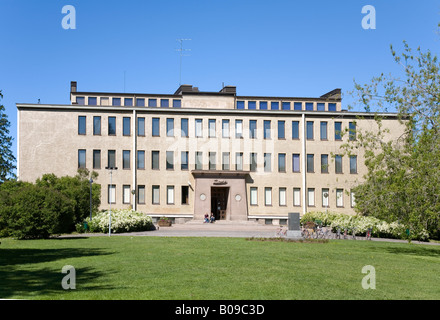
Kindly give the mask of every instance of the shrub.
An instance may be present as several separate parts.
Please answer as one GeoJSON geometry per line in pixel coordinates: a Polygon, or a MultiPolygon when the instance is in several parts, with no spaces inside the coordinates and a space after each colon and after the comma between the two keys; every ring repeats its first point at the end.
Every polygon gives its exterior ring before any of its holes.
{"type": "MultiPolygon", "coordinates": [[[[111,211],[111,229],[112,233],[132,232],[139,231],[147,231],[152,229],[153,225],[151,217],[146,215],[143,213],[128,209],[119,210],[117,209],[111,211]]],[[[108,232],[109,224],[109,211],[103,211],[94,216],[91,221],[87,221],[90,232],[99,232],[103,233],[108,232]]],[[[77,230],[81,228],[78,224],[77,230]]]]}
{"type": "Polygon", "coordinates": [[[49,188],[37,186],[33,184],[14,181],[10,181],[0,185],[0,218],[1,236],[11,236],[20,239],[29,239],[48,238],[51,234],[66,232],[73,224],[74,219],[73,212],[74,205],[72,201],[58,191],[49,188]]]}
{"type": "MultiPolygon", "coordinates": [[[[354,232],[359,235],[365,235],[369,227],[372,228],[372,235],[378,237],[383,237],[404,239],[408,238],[405,227],[401,224],[397,222],[388,223],[382,220],[369,216],[350,215],[330,212],[326,213],[324,212],[308,212],[301,219],[301,224],[304,224],[310,221],[321,221],[323,226],[331,227],[334,233],[338,227],[342,230],[347,229],[350,233],[354,232]]],[[[422,230],[412,235],[412,238],[420,240],[427,240],[429,236],[427,230],[422,230]]]]}

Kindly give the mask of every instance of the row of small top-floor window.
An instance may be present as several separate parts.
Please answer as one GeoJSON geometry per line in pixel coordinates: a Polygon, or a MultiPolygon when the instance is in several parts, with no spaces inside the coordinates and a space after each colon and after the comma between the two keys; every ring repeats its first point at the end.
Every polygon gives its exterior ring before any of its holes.
{"type": "MultiPolygon", "coordinates": [[[[146,107],[144,106],[153,107],[159,107],[168,108],[171,106],[174,108],[181,108],[181,99],[172,99],[142,98],[124,98],[114,97],[110,99],[109,97],[101,97],[99,105],[104,106],[112,105],[113,106],[125,106],[130,107],[134,106],[139,107],[146,107]]],[[[79,96],[75,98],[78,105],[89,105],[94,106],[98,105],[98,97],[89,97],[79,96]]]]}
{"type": "MultiPolygon", "coordinates": [[[[280,110],[317,111],[337,111],[336,107],[336,103],[328,103],[327,110],[326,109],[326,103],[316,103],[316,110],[314,102],[304,102],[275,101],[271,101],[269,105],[269,101],[258,101],[258,110],[269,110],[269,106],[270,110],[280,110]]],[[[240,109],[257,110],[257,101],[248,101],[238,100],[236,104],[236,109],[240,109]]]]}

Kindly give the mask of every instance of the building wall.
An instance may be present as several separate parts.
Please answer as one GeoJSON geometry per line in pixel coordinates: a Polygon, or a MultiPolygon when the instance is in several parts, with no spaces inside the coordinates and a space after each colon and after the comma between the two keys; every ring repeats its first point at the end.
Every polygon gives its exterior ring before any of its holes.
{"type": "MultiPolygon", "coordinates": [[[[229,170],[235,171],[235,153],[243,153],[243,171],[250,171],[250,153],[257,153],[257,170],[249,173],[245,180],[246,195],[242,202],[247,204],[248,218],[269,217],[287,217],[288,212],[301,212],[319,210],[327,210],[354,214],[350,200],[350,191],[362,178],[366,171],[360,150],[357,159],[357,173],[351,175],[348,157],[343,157],[343,173],[335,173],[335,163],[330,155],[340,153],[339,147],[348,140],[346,135],[342,141],[335,141],[334,122],[342,122],[342,128],[347,128],[350,122],[357,121],[357,128],[375,128],[374,119],[356,120],[356,114],[344,112],[333,113],[294,111],[230,110],[182,109],[111,107],[18,105],[19,120],[18,173],[20,180],[34,181],[45,173],[53,173],[58,176],[75,175],[78,168],[78,150],[86,150],[86,168],[99,172],[99,176],[95,183],[101,184],[102,209],[108,207],[108,186],[110,182],[110,172],[106,170],[108,150],[115,150],[117,170],[112,172],[112,184],[116,186],[116,201],[111,208],[124,208],[133,207],[148,214],[192,217],[195,211],[195,190],[196,180],[194,176],[196,152],[203,152],[203,162],[200,170],[209,170],[209,152],[216,152],[216,170],[222,171],[222,153],[230,152],[229,170]],[[139,190],[138,186],[145,186],[145,203],[137,203],[137,193],[130,195],[130,203],[123,203],[123,185],[129,186],[131,190],[139,190]],[[135,154],[138,150],[145,151],[145,169],[136,169],[135,154]],[[305,172],[305,154],[314,154],[314,173],[305,172]],[[329,173],[321,173],[320,154],[329,155],[329,173]],[[93,135],[93,116],[101,116],[101,135],[93,135]],[[108,117],[116,117],[116,136],[108,136],[108,117]],[[130,169],[122,169],[122,150],[130,150],[130,169]],[[313,121],[314,139],[305,139],[305,122],[313,121]],[[86,135],[78,134],[78,116],[86,116],[86,135]],[[166,170],[166,151],[174,151],[174,169],[166,170]],[[137,118],[145,118],[145,136],[137,136],[137,118]],[[101,150],[101,167],[93,169],[93,150],[101,150]],[[286,172],[279,172],[277,156],[281,153],[286,155],[286,172]],[[300,172],[292,172],[292,154],[300,154],[300,172]],[[249,120],[257,120],[257,135],[255,139],[249,137],[249,120]],[[160,136],[152,136],[152,118],[159,118],[160,136]],[[320,140],[320,121],[327,121],[327,140],[320,140]],[[174,118],[174,132],[172,136],[167,136],[166,118],[174,118]],[[188,169],[181,169],[181,151],[188,152],[189,160],[188,169]],[[188,137],[181,137],[181,118],[188,119],[188,137]],[[264,172],[264,153],[271,154],[271,172],[264,172]],[[271,120],[270,138],[264,139],[263,125],[265,120],[271,120]],[[130,135],[123,136],[123,117],[130,118],[130,135]],[[292,121],[299,121],[299,139],[292,139],[292,121]],[[152,169],[152,151],[159,151],[159,169],[152,169]],[[229,138],[222,137],[222,122],[229,119],[229,138]],[[243,137],[236,137],[235,120],[242,120],[243,137]],[[278,121],[285,121],[285,138],[278,138],[278,121]],[[174,203],[167,203],[167,186],[174,186],[174,203]],[[314,206],[307,206],[307,191],[311,187],[314,191],[314,206]],[[329,207],[322,205],[322,189],[329,189],[329,207]],[[336,189],[343,189],[343,206],[336,206],[336,189]],[[153,186],[159,186],[159,204],[152,204],[153,186]],[[196,119],[202,119],[202,137],[196,137],[196,119]],[[215,137],[209,137],[209,119],[215,119],[215,137]],[[300,188],[300,206],[294,206],[294,188],[300,188]],[[251,188],[257,188],[257,204],[251,204],[250,199],[251,188]],[[182,204],[182,187],[188,188],[188,204],[182,204]],[[265,204],[265,188],[271,188],[271,204],[265,204]],[[285,191],[285,204],[280,204],[280,188],[285,191]],[[304,175],[307,183],[304,189],[304,175]],[[305,144],[306,153],[302,152],[305,144]]],[[[384,127],[390,129],[389,139],[397,139],[404,129],[395,118],[383,121],[384,127]]],[[[220,99],[218,107],[230,102],[220,99]]],[[[193,100],[194,105],[203,107],[202,101],[198,104],[193,100]]]]}

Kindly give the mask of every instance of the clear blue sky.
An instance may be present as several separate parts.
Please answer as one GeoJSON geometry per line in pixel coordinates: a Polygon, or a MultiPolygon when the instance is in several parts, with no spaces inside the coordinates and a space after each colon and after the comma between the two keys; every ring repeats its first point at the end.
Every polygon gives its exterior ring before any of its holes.
{"type": "MultiPolygon", "coordinates": [[[[437,26],[440,21],[440,2],[436,0],[312,0],[308,1],[210,0],[161,1],[137,0],[116,1],[86,0],[0,0],[0,87],[5,98],[0,102],[5,106],[11,125],[11,135],[16,138],[16,103],[52,103],[69,104],[70,81],[78,81],[78,91],[124,92],[124,72],[126,92],[173,93],[179,85],[179,45],[176,39],[191,38],[183,44],[190,50],[190,56],[183,58],[182,83],[198,86],[202,91],[219,91],[223,84],[237,86],[237,95],[296,96],[319,96],[335,88],[341,88],[344,94],[343,107],[351,102],[347,92],[353,89],[353,79],[363,84],[382,72],[398,74],[399,70],[390,54],[390,43],[399,49],[404,39],[414,48],[430,49],[435,54],[439,53],[440,37],[437,26]],[[73,5],[76,10],[76,30],[64,30],[60,24],[64,16],[61,11],[64,5],[73,5]],[[360,24],[364,16],[361,12],[364,5],[373,5],[376,10],[376,30],[364,30],[360,24]]],[[[16,139],[12,150],[16,153],[16,139]]]]}

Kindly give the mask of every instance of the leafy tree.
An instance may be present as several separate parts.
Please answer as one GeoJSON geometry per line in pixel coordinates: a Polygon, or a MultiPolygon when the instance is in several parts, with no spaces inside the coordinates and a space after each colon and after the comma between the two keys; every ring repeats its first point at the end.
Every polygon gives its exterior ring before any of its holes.
{"type": "MultiPolygon", "coordinates": [[[[9,130],[10,124],[5,113],[5,107],[0,104],[0,183],[6,181],[9,177],[13,178],[16,176],[13,172],[16,167],[14,164],[16,160],[11,150],[12,144],[12,138],[9,134],[9,130]]],[[[1,90],[0,91],[0,99],[4,98],[3,97],[1,90]]]]}
{"type": "Polygon", "coordinates": [[[370,113],[375,106],[377,111],[396,110],[406,132],[394,142],[387,139],[388,130],[383,129],[382,117],[376,116],[377,130],[373,131],[359,130],[355,141],[350,141],[342,146],[346,154],[350,154],[356,149],[362,148],[365,153],[365,164],[368,170],[363,183],[353,189],[356,195],[356,210],[364,215],[370,215],[390,222],[398,220],[408,228],[408,240],[411,240],[413,234],[424,229],[428,231],[431,237],[438,237],[440,226],[440,77],[440,65],[437,57],[429,51],[424,52],[419,48],[414,52],[404,41],[404,51],[398,56],[391,46],[391,52],[394,59],[402,68],[403,79],[383,74],[372,79],[371,83],[362,85],[355,83],[353,95],[357,97],[357,103],[370,113]]]}

